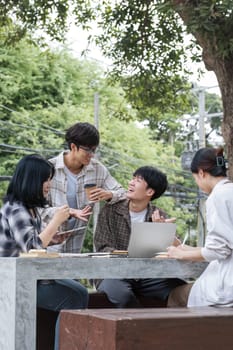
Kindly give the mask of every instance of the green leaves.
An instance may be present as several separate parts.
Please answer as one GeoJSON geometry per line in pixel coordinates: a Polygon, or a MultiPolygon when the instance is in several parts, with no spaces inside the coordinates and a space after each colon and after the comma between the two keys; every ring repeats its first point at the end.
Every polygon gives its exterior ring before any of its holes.
{"type": "MultiPolygon", "coordinates": [[[[65,51],[53,52],[47,48],[40,49],[30,37],[26,37],[14,45],[6,44],[5,40],[0,43],[0,74],[1,78],[0,111],[1,126],[0,131],[0,176],[9,176],[13,173],[15,165],[22,156],[29,153],[40,153],[47,157],[57,154],[64,148],[64,130],[77,121],[87,121],[94,124],[94,94],[98,92],[100,101],[99,109],[101,142],[100,149],[101,160],[109,169],[112,174],[126,187],[135,169],[139,166],[149,164],[157,166],[167,173],[170,183],[185,183],[182,172],[179,158],[175,156],[174,147],[169,145],[170,132],[167,132],[168,126],[174,133],[175,123],[171,115],[161,115],[152,103],[157,89],[165,89],[167,85],[160,80],[160,87],[149,75],[144,77],[145,80],[133,79],[134,88],[130,97],[134,104],[130,104],[126,98],[130,90],[128,83],[123,81],[126,94],[119,83],[114,84],[105,78],[103,71],[97,64],[85,61],[79,61],[70,56],[65,51]],[[156,130],[152,133],[149,127],[139,121],[140,112],[142,121],[146,120],[156,130]],[[143,98],[143,92],[142,83],[148,87],[143,98]],[[147,109],[143,103],[143,99],[148,103],[147,109]]],[[[172,198],[165,198],[159,204],[173,215],[176,204],[172,198]]],[[[6,182],[0,182],[0,195],[3,196],[6,186],[6,182]]],[[[186,213],[180,214],[182,225],[184,225],[186,213]]],[[[179,78],[173,79],[174,87],[178,88],[179,78]]],[[[163,102],[161,98],[161,107],[163,102]]]]}
{"type": "MultiPolygon", "coordinates": [[[[186,85],[188,74],[185,65],[188,51],[183,42],[185,28],[178,15],[182,18],[189,31],[195,35],[199,44],[205,44],[205,58],[212,54],[229,58],[233,48],[232,33],[232,6],[233,0],[217,1],[202,0],[197,2],[176,0],[170,1],[130,0],[118,1],[104,0],[100,1],[92,0],[55,0],[40,0],[19,2],[11,0],[3,1],[4,5],[0,13],[0,20],[4,21],[9,16],[14,16],[24,28],[42,29],[54,39],[63,40],[63,33],[68,28],[70,19],[74,19],[75,23],[87,29],[94,20],[98,26],[98,34],[89,40],[94,39],[101,49],[104,55],[112,60],[113,64],[110,74],[110,79],[115,83],[119,81],[124,90],[129,103],[137,112],[137,118],[141,120],[149,120],[150,125],[155,128],[159,126],[161,115],[180,115],[187,108],[189,101],[186,85]]],[[[32,105],[53,106],[63,103],[70,99],[80,98],[81,90],[78,86],[71,88],[68,80],[60,79],[66,75],[77,76],[75,65],[64,73],[62,65],[58,62],[54,63],[52,53],[46,57],[40,55],[41,59],[40,77],[35,73],[38,90],[42,90],[43,99],[31,98],[32,105]],[[43,61],[50,61],[49,73],[43,65],[43,61]],[[50,81],[46,80],[46,75],[50,76],[50,81]]],[[[193,60],[200,60],[200,47],[194,39],[189,47],[193,60]]],[[[119,118],[129,120],[129,115],[123,111],[116,112],[119,118]]],[[[21,95],[28,97],[31,93],[26,88],[21,95]]],[[[214,61],[210,56],[210,69],[214,61]]],[[[61,56],[61,63],[66,58],[61,56]]]]}
{"type": "Polygon", "coordinates": [[[208,46],[208,54],[212,56],[217,56],[223,59],[229,59],[232,55],[232,47],[231,40],[233,33],[233,0],[216,0],[214,1],[204,0],[196,2],[190,1],[174,1],[171,2],[174,4],[174,8],[181,16],[187,28],[188,32],[193,34],[204,49],[208,46]]]}

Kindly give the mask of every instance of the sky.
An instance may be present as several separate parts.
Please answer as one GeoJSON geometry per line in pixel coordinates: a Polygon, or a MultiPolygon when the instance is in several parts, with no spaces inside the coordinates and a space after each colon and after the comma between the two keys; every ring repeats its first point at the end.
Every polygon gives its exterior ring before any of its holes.
{"type": "Polygon", "coordinates": [[[197,83],[199,85],[197,86],[205,87],[207,92],[211,93],[215,93],[219,95],[221,95],[220,91],[215,73],[212,71],[207,71],[203,63],[198,64],[192,63],[190,65],[190,68],[193,73],[193,81],[197,83]],[[199,80],[198,73],[198,69],[201,69],[204,73],[199,80]]]}
{"type": "MultiPolygon", "coordinates": [[[[111,66],[111,61],[104,57],[101,52],[99,48],[93,43],[88,46],[88,35],[90,34],[83,31],[75,26],[71,26],[71,30],[67,33],[66,42],[66,46],[76,58],[81,58],[81,54],[83,50],[89,49],[89,53],[85,56],[89,59],[94,60],[100,63],[106,67],[111,66]]],[[[204,87],[207,92],[211,93],[215,93],[221,96],[220,90],[218,86],[218,82],[214,73],[206,70],[203,62],[198,64],[190,61],[189,66],[188,66],[193,73],[193,76],[190,76],[190,81],[196,83],[198,87],[204,87]],[[200,77],[198,73],[200,69],[205,73],[200,77]]],[[[217,145],[222,145],[223,141],[222,137],[216,135],[216,133],[212,133],[208,139],[211,143],[217,145]]],[[[97,32],[97,27],[92,31],[95,35],[97,32]]],[[[206,129],[209,127],[206,123],[206,129]]]]}
{"type": "MultiPolygon", "coordinates": [[[[79,28],[73,26],[67,34],[66,39],[66,46],[75,57],[81,58],[81,54],[83,50],[89,49],[88,54],[85,56],[89,59],[94,60],[100,63],[105,67],[111,66],[111,61],[105,58],[102,54],[99,48],[93,43],[88,46],[88,35],[90,34],[83,31],[79,28]]],[[[204,64],[205,63],[193,64],[190,59],[189,69],[193,72],[193,76],[190,77],[190,81],[197,83],[197,87],[204,87],[208,93],[215,93],[221,96],[220,91],[218,87],[218,83],[215,74],[206,70],[204,64]],[[198,71],[201,69],[204,73],[200,78],[198,71]]],[[[208,140],[215,146],[223,144],[223,139],[214,132],[209,136],[208,140]]],[[[208,130],[208,124],[205,125],[206,133],[208,130]]],[[[95,34],[97,33],[97,29],[95,29],[95,34]]]]}
{"type": "MultiPolygon", "coordinates": [[[[70,25],[72,26],[67,34],[66,39],[68,47],[71,51],[76,57],[80,58],[82,51],[88,48],[89,51],[86,57],[97,61],[101,63],[105,66],[110,66],[112,62],[103,56],[100,50],[94,43],[88,46],[88,35],[92,32],[88,33],[83,31],[82,29],[78,28],[74,25],[70,25]]],[[[190,80],[194,82],[199,86],[205,87],[209,93],[215,93],[221,95],[218,87],[218,83],[216,77],[214,73],[206,70],[204,64],[205,63],[195,64],[190,61],[189,68],[193,73],[193,77],[190,77],[190,80]],[[201,78],[199,78],[198,71],[200,68],[204,73],[201,78]]],[[[93,32],[94,33],[95,35],[98,29],[94,27],[93,32]]]]}

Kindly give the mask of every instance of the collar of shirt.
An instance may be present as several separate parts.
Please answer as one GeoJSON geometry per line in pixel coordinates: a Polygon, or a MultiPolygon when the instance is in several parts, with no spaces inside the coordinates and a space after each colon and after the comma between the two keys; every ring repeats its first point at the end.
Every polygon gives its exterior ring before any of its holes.
{"type": "MultiPolygon", "coordinates": [[[[115,209],[118,214],[123,216],[128,215],[129,215],[129,199],[125,199],[122,201],[117,202],[119,203],[115,203],[115,209]]],[[[157,208],[154,206],[149,202],[148,204],[147,211],[145,219],[145,221],[150,221],[150,219],[154,210],[157,208]]],[[[109,205],[111,205],[110,203],[109,205]]]]}
{"type": "MultiPolygon", "coordinates": [[[[64,169],[65,167],[64,158],[64,154],[66,154],[70,152],[71,151],[67,150],[62,152],[57,156],[50,160],[54,163],[53,160],[56,159],[55,165],[55,169],[64,169]]],[[[81,172],[79,173],[90,171],[88,170],[93,171],[94,169],[93,163],[98,162],[96,159],[92,158],[91,157],[90,163],[88,165],[84,166],[81,172]]]]}

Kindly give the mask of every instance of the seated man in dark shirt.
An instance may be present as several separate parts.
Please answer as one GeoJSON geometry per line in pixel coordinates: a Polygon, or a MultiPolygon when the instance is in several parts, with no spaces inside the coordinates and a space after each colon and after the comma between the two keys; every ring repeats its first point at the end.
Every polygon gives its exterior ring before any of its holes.
{"type": "MultiPolygon", "coordinates": [[[[113,204],[105,204],[99,215],[94,238],[95,247],[97,252],[102,252],[118,250],[127,250],[131,231],[131,222],[142,222],[146,221],[165,222],[173,221],[166,218],[166,213],[152,204],[151,201],[161,196],[165,191],[168,185],[166,175],[154,167],[144,166],[135,171],[132,178],[129,183],[126,199],[113,204]]],[[[131,307],[140,307],[137,297],[138,295],[158,298],[162,300],[167,299],[172,289],[187,282],[176,278],[166,279],[104,279],[96,283],[98,291],[105,293],[110,301],[118,308],[131,307]]],[[[181,243],[177,240],[177,244],[181,243]]]]}

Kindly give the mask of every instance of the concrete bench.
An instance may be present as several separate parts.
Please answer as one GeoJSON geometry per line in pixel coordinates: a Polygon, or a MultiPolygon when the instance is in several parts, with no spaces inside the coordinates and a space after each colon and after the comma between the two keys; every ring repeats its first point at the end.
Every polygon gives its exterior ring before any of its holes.
{"type": "MultiPolygon", "coordinates": [[[[38,308],[37,311],[37,350],[49,350],[53,349],[54,341],[54,333],[55,325],[58,314],[59,313],[55,312],[38,308]]],[[[89,309],[110,308],[114,308],[114,305],[110,302],[105,294],[93,291],[89,293],[89,302],[88,307],[89,309]]],[[[166,301],[161,301],[161,300],[149,297],[139,297],[139,300],[143,308],[166,307],[166,301]]]]}
{"type": "Polygon", "coordinates": [[[233,309],[229,308],[222,308],[204,307],[202,308],[168,308],[146,309],[107,309],[71,311],[65,310],[61,312],[60,335],[60,350],[140,350],[144,349],[175,350],[233,350],[233,344],[232,332],[233,326],[233,309]]]}

